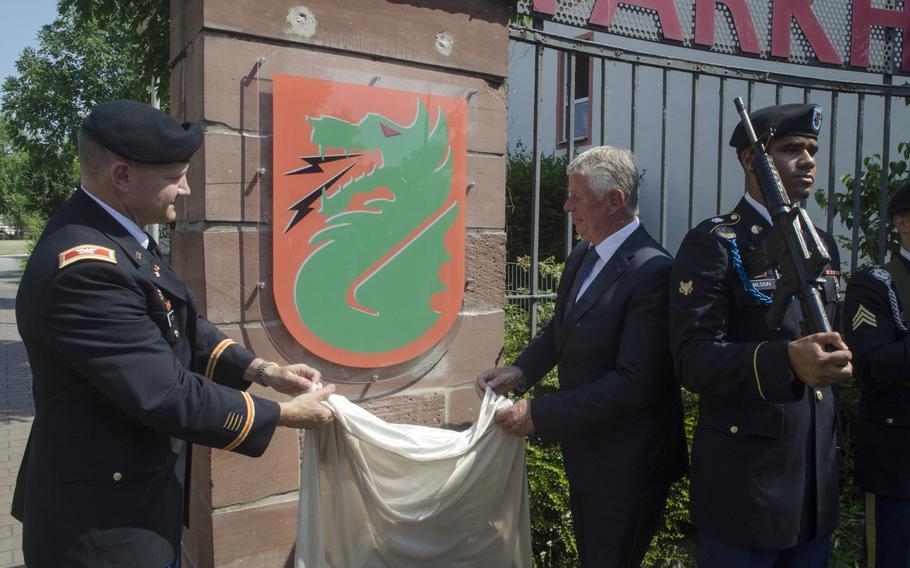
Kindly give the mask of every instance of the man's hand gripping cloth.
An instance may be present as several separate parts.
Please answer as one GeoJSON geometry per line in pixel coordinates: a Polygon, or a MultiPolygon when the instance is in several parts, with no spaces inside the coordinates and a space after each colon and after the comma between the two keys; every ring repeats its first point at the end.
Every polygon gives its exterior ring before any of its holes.
{"type": "Polygon", "coordinates": [[[532,566],[524,439],[508,435],[492,421],[496,411],[513,403],[487,389],[478,418],[470,429],[460,432],[415,425],[389,424],[339,395],[332,395],[327,402],[335,413],[336,421],[306,434],[302,465],[295,560],[297,568],[343,568],[472,567],[523,568],[532,566]]]}

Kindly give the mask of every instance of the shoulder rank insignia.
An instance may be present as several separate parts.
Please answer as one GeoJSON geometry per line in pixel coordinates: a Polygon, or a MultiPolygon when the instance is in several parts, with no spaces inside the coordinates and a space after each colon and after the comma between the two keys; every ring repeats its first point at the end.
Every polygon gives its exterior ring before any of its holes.
{"type": "Polygon", "coordinates": [[[117,264],[115,251],[109,248],[102,247],[95,245],[84,244],[73,247],[58,254],[59,260],[58,269],[83,260],[97,260],[117,264]]]}
{"type": "Polygon", "coordinates": [[[721,216],[713,217],[708,221],[714,225],[709,228],[709,232],[722,239],[727,240],[736,238],[736,233],[730,226],[735,225],[740,221],[739,214],[733,213],[732,213],[721,216]]]}
{"type": "Polygon", "coordinates": [[[866,324],[872,327],[877,327],[877,322],[875,314],[865,307],[861,303],[852,320],[853,331],[863,324],[866,324]]]}
{"type": "Polygon", "coordinates": [[[689,296],[694,290],[694,283],[691,279],[687,281],[680,281],[679,286],[679,293],[684,296],[689,296]]]}
{"type": "Polygon", "coordinates": [[[734,231],[728,226],[724,225],[720,225],[713,230],[717,236],[727,240],[734,239],[736,236],[734,231]]]}

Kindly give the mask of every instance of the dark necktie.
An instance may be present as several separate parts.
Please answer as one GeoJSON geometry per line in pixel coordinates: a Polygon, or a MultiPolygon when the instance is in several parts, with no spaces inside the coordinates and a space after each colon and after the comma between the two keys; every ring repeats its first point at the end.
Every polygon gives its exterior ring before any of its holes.
{"type": "Polygon", "coordinates": [[[577,272],[568,298],[570,307],[574,305],[580,289],[583,283],[593,268],[599,256],[594,246],[589,245],[581,264],[577,272]]]}
{"type": "Polygon", "coordinates": [[[147,247],[148,252],[157,258],[161,259],[160,251],[156,242],[151,236],[146,233],[149,239],[147,247]]]}

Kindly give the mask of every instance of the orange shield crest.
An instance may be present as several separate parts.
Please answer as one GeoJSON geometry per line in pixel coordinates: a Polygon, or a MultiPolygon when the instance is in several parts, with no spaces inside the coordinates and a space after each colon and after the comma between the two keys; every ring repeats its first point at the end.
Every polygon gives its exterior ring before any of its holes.
{"type": "Polygon", "coordinates": [[[275,74],[273,101],[274,128],[273,279],[277,308],[284,325],[301,345],[323,359],[351,367],[383,367],[415,359],[439,342],[454,323],[461,308],[464,286],[466,103],[460,99],[275,74]]]}

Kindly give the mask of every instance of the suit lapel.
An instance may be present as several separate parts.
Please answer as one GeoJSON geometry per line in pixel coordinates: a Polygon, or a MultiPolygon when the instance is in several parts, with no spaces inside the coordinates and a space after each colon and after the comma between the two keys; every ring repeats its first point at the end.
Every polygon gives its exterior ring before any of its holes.
{"type": "Polygon", "coordinates": [[[747,274],[751,277],[756,276],[768,269],[764,244],[761,242],[770,234],[771,226],[765,218],[743,197],[734,210],[740,217],[740,227],[736,231],[737,235],[745,235],[746,239],[739,239],[746,241],[740,243],[740,250],[747,274]]]}
{"type": "Polygon", "coordinates": [[[615,287],[619,278],[630,265],[629,260],[640,247],[640,242],[644,234],[643,226],[639,226],[620,246],[594,279],[579,299],[571,309],[567,308],[571,303],[571,298],[563,298],[563,305],[564,314],[556,339],[557,350],[561,349],[562,345],[577,322],[596,304],[615,287]]]}
{"type": "Polygon", "coordinates": [[[573,283],[579,269],[580,269],[585,252],[590,243],[585,240],[578,244],[573,250],[567,260],[557,291],[557,301],[555,317],[557,318],[557,324],[561,325],[567,310],[571,303],[568,297],[572,288],[573,283]]]}

